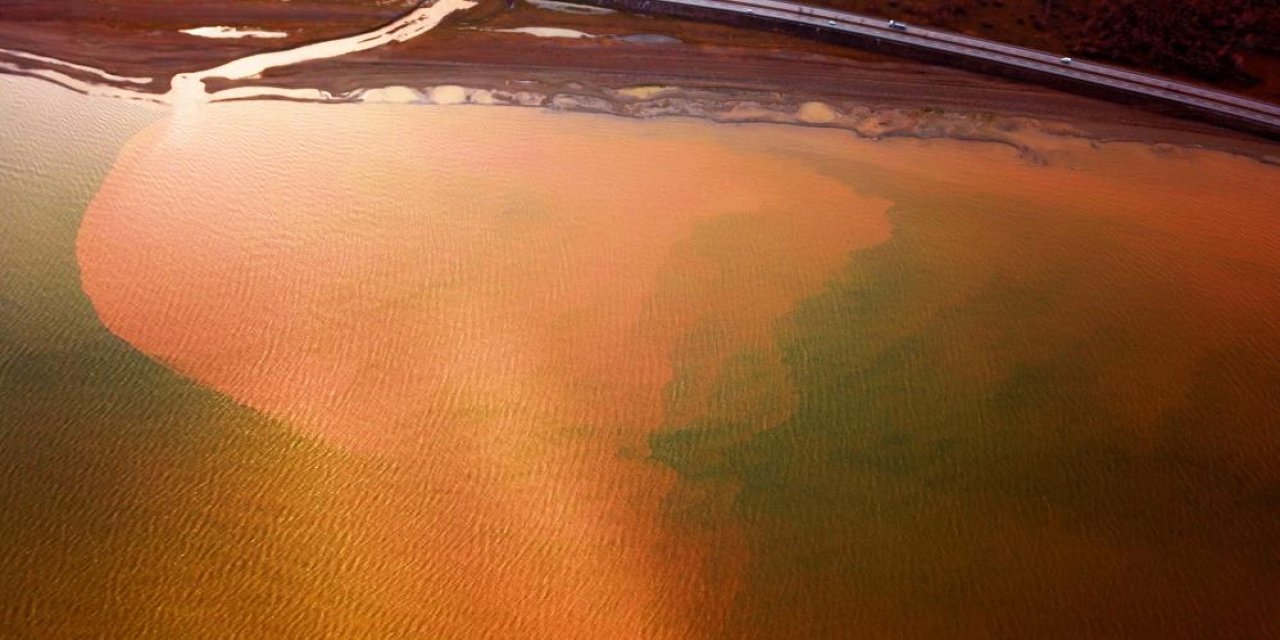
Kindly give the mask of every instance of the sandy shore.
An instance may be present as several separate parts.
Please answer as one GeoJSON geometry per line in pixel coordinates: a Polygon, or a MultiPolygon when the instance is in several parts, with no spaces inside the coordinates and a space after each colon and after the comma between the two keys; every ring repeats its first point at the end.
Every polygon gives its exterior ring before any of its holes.
{"type": "MultiPolygon", "coordinates": [[[[1041,133],[1068,134],[1103,140],[1134,140],[1207,147],[1274,161],[1280,152],[1272,142],[1208,125],[1049,89],[778,34],[677,20],[598,12],[583,13],[555,5],[519,3],[514,10],[492,0],[448,18],[440,28],[412,40],[338,58],[267,70],[259,79],[208,82],[211,92],[241,85],[323,90],[340,102],[362,99],[524,105],[642,117],[681,115],[730,122],[779,122],[845,128],[868,137],[896,136],[953,137],[1004,142],[1034,154],[1032,140],[1041,133]],[[594,36],[577,38],[539,37],[512,29],[553,28],[594,36]]],[[[289,3],[244,2],[195,8],[157,10],[154,0],[134,0],[58,14],[50,8],[21,6],[0,18],[0,49],[19,50],[91,66],[117,75],[152,78],[150,83],[129,88],[157,94],[167,92],[172,75],[208,68],[257,52],[276,50],[369,30],[405,12],[400,4],[373,6],[339,2],[289,3]],[[212,25],[274,30],[289,34],[282,38],[215,39],[194,37],[179,30],[212,25]]],[[[0,54],[0,61],[31,67],[34,63],[0,54]]],[[[81,80],[102,83],[102,77],[81,73],[81,80]]],[[[75,78],[77,70],[58,69],[75,78]]]]}

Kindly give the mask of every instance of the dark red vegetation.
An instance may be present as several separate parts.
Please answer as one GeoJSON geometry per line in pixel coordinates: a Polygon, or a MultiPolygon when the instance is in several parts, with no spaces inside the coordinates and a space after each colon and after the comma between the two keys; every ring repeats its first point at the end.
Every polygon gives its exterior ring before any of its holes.
{"type": "Polygon", "coordinates": [[[1280,52],[1280,21],[1277,17],[1279,4],[1274,0],[1123,0],[1101,3],[1096,12],[1086,23],[1078,46],[1082,52],[1140,66],[1150,66],[1167,72],[1182,73],[1214,81],[1251,80],[1245,66],[1248,54],[1255,51],[1280,52]]]}
{"type": "Polygon", "coordinates": [[[1196,79],[1275,100],[1280,99],[1280,0],[811,0],[821,4],[965,32],[1001,41],[1196,79]]]}

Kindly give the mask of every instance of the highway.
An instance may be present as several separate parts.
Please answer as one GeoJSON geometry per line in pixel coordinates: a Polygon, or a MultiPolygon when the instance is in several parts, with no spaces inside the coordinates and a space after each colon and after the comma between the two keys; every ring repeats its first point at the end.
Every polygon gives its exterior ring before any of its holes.
{"type": "Polygon", "coordinates": [[[986,68],[1061,86],[1095,89],[1110,96],[1174,107],[1178,111],[1198,114],[1218,123],[1259,133],[1272,138],[1280,138],[1280,106],[1213,89],[1108,65],[1077,59],[1066,62],[1057,54],[997,42],[980,38],[907,24],[891,27],[889,20],[780,0],[572,0],[573,2],[653,14],[668,14],[725,21],[789,27],[791,31],[820,36],[842,36],[872,45],[886,45],[900,51],[911,50],[937,58],[978,63],[986,68]]]}

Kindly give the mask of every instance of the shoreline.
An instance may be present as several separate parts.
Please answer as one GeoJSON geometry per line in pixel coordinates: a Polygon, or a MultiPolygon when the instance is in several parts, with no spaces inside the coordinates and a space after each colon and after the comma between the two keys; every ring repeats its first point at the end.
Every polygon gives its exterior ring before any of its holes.
{"type": "MultiPolygon", "coordinates": [[[[1041,144],[1054,137],[1088,141],[1096,144],[1129,143],[1159,147],[1176,146],[1220,152],[1249,158],[1265,164],[1280,166],[1280,147],[1232,132],[1173,127],[1166,123],[1105,122],[1101,120],[1058,120],[1000,111],[997,103],[981,109],[955,107],[909,106],[892,102],[878,106],[856,100],[819,100],[812,96],[774,91],[618,83],[614,86],[575,81],[560,84],[530,80],[517,83],[514,90],[509,83],[446,84],[417,86],[391,84],[336,91],[285,85],[243,85],[219,89],[219,93],[235,93],[235,89],[260,90],[257,94],[223,98],[207,104],[269,100],[331,105],[374,104],[398,104],[428,106],[509,106],[640,119],[691,118],[722,124],[766,124],[835,129],[849,132],[863,140],[902,138],[945,139],[1006,145],[1030,163],[1046,163],[1041,144]]],[[[159,109],[175,108],[163,101],[165,94],[132,93],[105,83],[99,86],[109,91],[92,97],[144,101],[159,109]]],[[[85,92],[48,77],[30,73],[0,72],[5,75],[47,82],[77,93],[85,92]]]]}
{"type": "MultiPolygon", "coordinates": [[[[526,4],[511,12],[485,1],[475,8],[449,15],[439,27],[414,39],[331,58],[266,69],[240,80],[206,77],[210,100],[277,99],[328,103],[389,102],[528,106],[638,118],[693,117],[720,123],[770,123],[843,129],[863,138],[949,138],[1007,144],[1032,161],[1041,161],[1029,139],[1045,136],[1068,136],[1098,142],[1132,142],[1202,148],[1247,156],[1269,164],[1280,164],[1280,146],[1263,138],[1142,109],[977,73],[890,58],[872,53],[779,34],[669,19],[652,19],[624,14],[576,14],[526,4]],[[549,38],[518,32],[530,28],[577,30],[598,35],[592,38],[549,38]]],[[[0,45],[0,72],[34,77],[83,93],[166,103],[170,82],[209,71],[153,69],[146,77],[126,77],[140,69],[96,68],[54,55],[59,51],[13,50],[0,45]]],[[[279,50],[279,39],[263,42],[255,57],[279,50]]],[[[287,49],[316,44],[292,42],[287,49]]]]}

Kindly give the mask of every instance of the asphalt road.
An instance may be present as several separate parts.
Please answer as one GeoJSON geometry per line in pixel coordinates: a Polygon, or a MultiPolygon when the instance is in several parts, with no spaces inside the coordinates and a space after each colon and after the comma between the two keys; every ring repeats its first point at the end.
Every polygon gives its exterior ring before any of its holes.
{"type": "Polygon", "coordinates": [[[1229,93],[1117,67],[1078,59],[1065,63],[1058,54],[1015,46],[975,37],[905,24],[895,29],[884,19],[778,0],[572,0],[580,3],[626,8],[640,12],[715,15],[754,22],[784,24],[792,27],[813,28],[815,35],[828,34],[853,36],[876,43],[885,43],[951,58],[963,58],[1046,80],[1061,80],[1063,84],[1095,87],[1109,94],[1135,98],[1214,116],[1219,123],[1232,124],[1273,137],[1280,137],[1280,106],[1229,93]]]}

